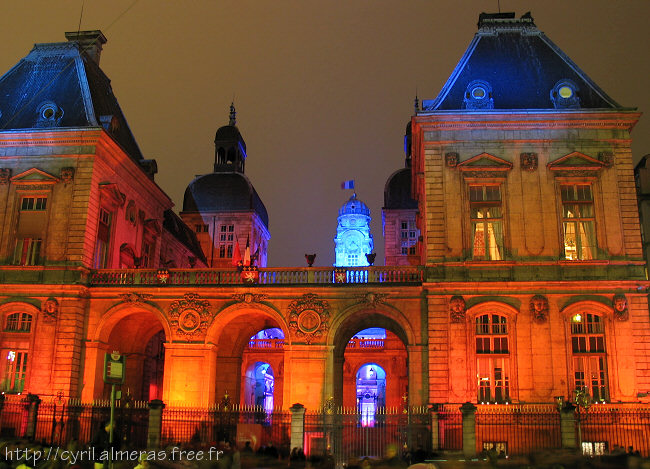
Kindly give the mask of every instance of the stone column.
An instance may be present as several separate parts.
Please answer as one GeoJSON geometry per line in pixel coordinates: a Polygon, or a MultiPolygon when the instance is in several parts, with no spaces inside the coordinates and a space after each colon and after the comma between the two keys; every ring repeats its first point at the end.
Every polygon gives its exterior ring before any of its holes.
{"type": "Polygon", "coordinates": [[[304,428],[305,408],[301,403],[296,403],[290,408],[291,414],[291,422],[290,445],[290,450],[293,450],[293,448],[304,449],[304,428]]]}
{"type": "Polygon", "coordinates": [[[162,400],[155,399],[148,403],[149,411],[148,431],[147,440],[147,448],[159,448],[161,442],[162,420],[163,410],[165,405],[162,400]]]}
{"type": "Polygon", "coordinates": [[[25,431],[24,438],[30,440],[34,440],[35,437],[38,408],[42,400],[36,395],[31,393],[24,397],[22,401],[27,411],[27,423],[25,431]]]}
{"type": "Polygon", "coordinates": [[[563,449],[576,449],[577,445],[576,430],[575,405],[570,402],[565,402],[563,406],[560,410],[560,421],[561,443],[563,449]]]}
{"type": "Polygon", "coordinates": [[[438,413],[438,405],[434,404],[431,408],[430,416],[431,432],[431,450],[435,451],[439,450],[439,436],[438,413]]]}
{"type": "Polygon", "coordinates": [[[463,454],[465,458],[472,458],[476,456],[476,412],[477,408],[474,404],[467,402],[460,407],[462,415],[462,440],[463,454]]]}

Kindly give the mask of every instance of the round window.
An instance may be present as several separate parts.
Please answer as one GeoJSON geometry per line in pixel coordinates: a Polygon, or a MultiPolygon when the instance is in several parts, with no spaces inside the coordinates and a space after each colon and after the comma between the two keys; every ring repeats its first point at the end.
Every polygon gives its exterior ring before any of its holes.
{"type": "Polygon", "coordinates": [[[482,87],[478,86],[474,88],[473,88],[471,94],[472,92],[472,97],[476,99],[483,99],[486,95],[486,90],[482,87]]]}
{"type": "Polygon", "coordinates": [[[43,117],[46,119],[51,119],[54,115],[54,109],[53,109],[49,107],[45,109],[44,109],[42,113],[43,117]]]}
{"type": "Polygon", "coordinates": [[[571,98],[572,97],[574,92],[572,88],[569,86],[565,85],[565,86],[560,87],[558,91],[560,96],[561,97],[565,99],[571,98]]]}

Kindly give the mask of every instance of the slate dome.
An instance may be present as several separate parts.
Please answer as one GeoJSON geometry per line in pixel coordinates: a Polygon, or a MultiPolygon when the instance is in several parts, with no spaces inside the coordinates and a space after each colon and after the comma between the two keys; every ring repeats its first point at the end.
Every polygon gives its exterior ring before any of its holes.
{"type": "Polygon", "coordinates": [[[385,186],[384,195],[384,209],[418,209],[418,204],[411,196],[411,168],[403,168],[394,172],[388,179],[385,186]]]}
{"type": "Polygon", "coordinates": [[[240,173],[233,172],[229,173],[213,173],[196,177],[189,185],[184,193],[183,212],[229,212],[253,210],[260,218],[267,228],[269,222],[267,210],[247,177],[240,173]]]}

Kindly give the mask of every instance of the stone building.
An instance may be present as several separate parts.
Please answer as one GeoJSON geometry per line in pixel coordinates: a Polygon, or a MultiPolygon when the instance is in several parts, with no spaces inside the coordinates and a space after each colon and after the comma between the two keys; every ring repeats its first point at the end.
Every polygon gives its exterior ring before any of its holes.
{"type": "Polygon", "coordinates": [[[232,109],[230,123],[216,131],[214,172],[189,182],[180,218],[171,212],[172,202],[154,182],[155,162],[143,159],[98,61],[105,37],[98,31],[68,34],[69,42],[38,45],[0,80],[0,255],[1,373],[4,391],[94,399],[108,395],[102,377],[104,354],[116,350],[127,357],[126,386],[136,398],[209,405],[227,394],[240,403],[288,408],[297,401],[314,410],[331,398],[348,407],[419,405],[452,402],[553,402],[556,396],[570,397],[576,388],[586,389],[595,401],[645,401],[650,387],[650,323],[629,134],[640,114],[613,101],[535,27],[531,17],[500,14],[481,16],[478,33],[436,100],[424,100],[407,126],[406,167],[391,176],[385,187],[384,226],[387,266],[332,268],[265,268],[269,221],[263,203],[244,173],[246,148],[232,109]],[[259,267],[250,278],[231,264],[246,238],[259,256],[259,267]]]}

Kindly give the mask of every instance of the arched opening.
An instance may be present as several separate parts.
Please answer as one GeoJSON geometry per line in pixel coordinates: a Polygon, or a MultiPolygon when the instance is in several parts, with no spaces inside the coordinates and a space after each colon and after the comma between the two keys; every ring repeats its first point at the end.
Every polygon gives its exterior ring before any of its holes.
{"type": "Polygon", "coordinates": [[[387,407],[397,408],[406,404],[408,393],[408,356],[406,348],[407,341],[405,332],[395,320],[377,313],[357,313],[345,321],[337,330],[334,347],[334,365],[333,396],[345,408],[358,408],[357,375],[363,366],[370,363],[381,369],[384,376],[382,395],[382,400],[378,399],[376,408],[387,407]]]}
{"type": "MultiPolygon", "coordinates": [[[[162,324],[158,318],[153,312],[145,310],[124,313],[120,314],[103,325],[104,330],[100,332],[100,339],[106,343],[103,351],[108,352],[118,351],[126,357],[126,375],[122,390],[123,394],[129,394],[134,400],[148,400],[162,397],[163,393],[164,357],[164,344],[166,340],[166,335],[162,324]]],[[[110,394],[110,385],[105,383],[101,392],[94,396],[107,398],[110,394]]],[[[101,366],[95,372],[101,375],[102,371],[101,366]]],[[[97,363],[103,365],[103,355],[97,363]]]]}
{"type": "Polygon", "coordinates": [[[273,370],[270,364],[266,362],[257,362],[250,365],[248,370],[245,375],[244,394],[244,404],[263,408],[268,415],[273,412],[274,404],[274,396],[275,380],[273,370]]]}
{"type": "Polygon", "coordinates": [[[219,403],[227,393],[234,402],[244,405],[260,405],[261,401],[271,413],[273,409],[283,407],[285,331],[272,315],[273,313],[254,308],[241,307],[221,316],[222,320],[214,324],[208,334],[208,339],[217,345],[217,364],[219,371],[216,375],[214,400],[219,403]],[[266,376],[267,384],[272,384],[272,396],[268,396],[260,401],[261,378],[262,364],[271,374],[266,376]],[[254,388],[259,391],[251,392],[254,388]],[[267,380],[273,378],[272,383],[267,380]]]}
{"type": "Polygon", "coordinates": [[[357,412],[361,415],[361,426],[374,426],[375,422],[375,417],[379,408],[385,407],[386,377],[386,372],[382,367],[375,363],[366,363],[360,367],[356,375],[357,412]]]}

